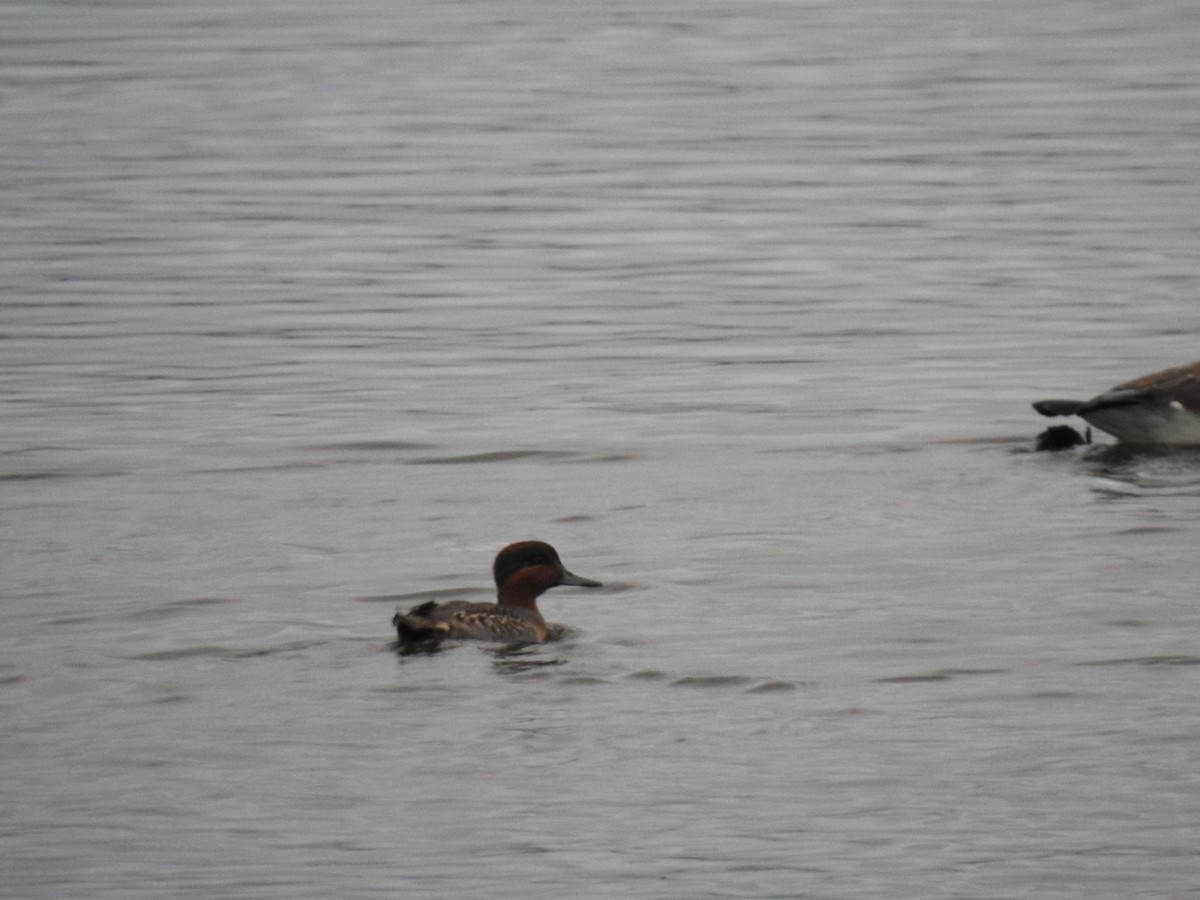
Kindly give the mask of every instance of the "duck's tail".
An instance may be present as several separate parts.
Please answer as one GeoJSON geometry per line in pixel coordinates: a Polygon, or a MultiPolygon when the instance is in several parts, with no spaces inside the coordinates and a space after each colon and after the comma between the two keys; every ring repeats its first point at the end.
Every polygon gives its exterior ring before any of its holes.
{"type": "Polygon", "coordinates": [[[1089,404],[1085,401],[1066,400],[1056,399],[1039,401],[1032,404],[1034,409],[1042,415],[1049,417],[1076,415],[1089,404]]]}
{"type": "Polygon", "coordinates": [[[398,639],[402,649],[426,649],[434,647],[447,636],[449,628],[445,623],[433,622],[423,616],[436,604],[429,603],[415,608],[408,613],[402,613],[397,611],[392,621],[397,630],[398,639]]]}

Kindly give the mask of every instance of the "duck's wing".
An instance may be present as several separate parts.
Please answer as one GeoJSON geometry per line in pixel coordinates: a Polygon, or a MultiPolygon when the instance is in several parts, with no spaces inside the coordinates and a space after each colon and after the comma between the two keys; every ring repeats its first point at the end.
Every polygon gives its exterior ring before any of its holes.
{"type": "Polygon", "coordinates": [[[474,604],[464,601],[453,601],[442,603],[428,601],[412,608],[406,613],[397,611],[393,619],[393,624],[397,629],[398,638],[402,644],[422,644],[435,643],[451,635],[455,618],[476,606],[487,606],[496,604],[474,604]]]}
{"type": "Polygon", "coordinates": [[[1190,410],[1200,410],[1200,362],[1168,369],[1137,378],[1117,386],[1112,390],[1094,399],[1091,403],[1125,403],[1136,402],[1177,403],[1190,410]]]}
{"type": "Polygon", "coordinates": [[[393,621],[397,628],[399,640],[403,643],[426,643],[449,639],[458,639],[515,642],[538,642],[545,640],[546,626],[542,623],[522,616],[496,603],[474,603],[463,601],[454,601],[441,604],[431,601],[415,607],[406,614],[397,613],[393,621]]]}

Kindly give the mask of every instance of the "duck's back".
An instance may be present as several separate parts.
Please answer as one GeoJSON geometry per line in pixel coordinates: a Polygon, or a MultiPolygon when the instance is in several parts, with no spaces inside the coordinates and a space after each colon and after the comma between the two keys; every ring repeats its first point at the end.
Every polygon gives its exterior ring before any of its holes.
{"type": "Polygon", "coordinates": [[[431,601],[415,607],[405,614],[397,614],[394,620],[401,643],[424,642],[445,639],[463,639],[514,642],[542,642],[548,636],[548,627],[537,613],[488,602],[453,601],[445,603],[431,601]]]}

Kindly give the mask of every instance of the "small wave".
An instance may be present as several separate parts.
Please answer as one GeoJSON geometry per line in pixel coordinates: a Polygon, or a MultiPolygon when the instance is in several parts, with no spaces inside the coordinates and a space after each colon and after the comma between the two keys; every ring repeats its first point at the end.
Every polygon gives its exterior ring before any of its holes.
{"type": "Polygon", "coordinates": [[[436,445],[430,443],[398,440],[360,440],[358,441],[336,442],[313,445],[313,449],[322,450],[331,450],[355,452],[382,452],[389,453],[421,450],[425,451],[433,449],[436,445]]]}
{"type": "Polygon", "coordinates": [[[506,463],[533,460],[549,463],[567,463],[586,464],[623,462],[635,459],[636,455],[623,453],[606,453],[596,454],[565,450],[532,450],[519,450],[491,451],[470,454],[443,456],[430,456],[414,458],[405,462],[410,465],[449,465],[506,463]]]}
{"type": "MultiPolygon", "coordinates": [[[[566,660],[559,658],[540,659],[534,658],[498,658],[494,664],[496,670],[506,674],[517,674],[542,670],[548,668],[553,668],[566,664],[566,660]]],[[[571,676],[564,680],[564,683],[601,683],[599,679],[593,681],[587,679],[583,676],[571,676]]]]}
{"type": "Polygon", "coordinates": [[[1009,670],[1003,669],[979,668],[944,668],[925,673],[892,676],[876,679],[876,683],[891,684],[921,683],[947,681],[958,677],[998,674],[1004,674],[1009,670]]]}
{"type": "Polygon", "coordinates": [[[187,613],[194,609],[227,604],[235,602],[233,599],[220,597],[197,597],[167,602],[157,606],[128,613],[124,615],[126,619],[135,621],[159,619],[187,613]]]}
{"type": "Polygon", "coordinates": [[[748,689],[747,693],[766,693],[789,692],[796,690],[798,686],[793,682],[778,680],[768,680],[760,683],[748,689]]]}
{"type": "Polygon", "coordinates": [[[78,470],[34,470],[23,472],[10,472],[0,473],[0,482],[16,482],[39,481],[59,479],[120,477],[128,475],[128,471],[115,469],[90,471],[78,470]]]}
{"type": "Polygon", "coordinates": [[[724,674],[676,676],[658,669],[645,669],[632,672],[625,676],[627,680],[652,681],[665,682],[672,687],[679,687],[707,689],[742,688],[747,693],[764,693],[789,692],[797,689],[798,685],[794,682],[776,679],[765,679],[757,676],[724,674]]]}
{"type": "Polygon", "coordinates": [[[1086,661],[1075,664],[1081,666],[1091,666],[1095,667],[1132,665],[1137,666],[1195,666],[1200,665],[1200,656],[1184,655],[1153,655],[1149,656],[1117,658],[1111,659],[1086,661]]]}
{"type": "Polygon", "coordinates": [[[668,683],[673,687],[682,687],[708,689],[741,688],[747,693],[767,693],[788,692],[796,689],[797,685],[793,682],[774,679],[764,679],[755,676],[741,675],[694,675],[678,677],[668,683]]]}
{"type": "Polygon", "coordinates": [[[670,682],[672,686],[709,688],[720,687],[738,687],[752,684],[757,680],[749,676],[739,675],[695,675],[679,677],[670,682]]]}
{"type": "Polygon", "coordinates": [[[310,639],[291,641],[286,643],[268,646],[246,646],[238,647],[223,645],[198,645],[148,652],[127,657],[132,660],[153,662],[172,661],[193,658],[208,658],[230,660],[249,659],[281,654],[294,653],[327,643],[328,639],[310,639]]]}
{"type": "Polygon", "coordinates": [[[572,451],[518,450],[494,451],[462,455],[418,458],[407,461],[413,465],[450,465],[484,463],[498,463],[534,459],[551,462],[562,461],[575,458],[579,455],[572,451]]]}

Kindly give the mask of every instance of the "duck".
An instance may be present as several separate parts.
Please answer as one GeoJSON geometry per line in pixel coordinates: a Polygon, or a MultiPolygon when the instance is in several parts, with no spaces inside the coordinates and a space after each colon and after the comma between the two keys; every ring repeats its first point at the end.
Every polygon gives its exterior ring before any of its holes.
{"type": "Polygon", "coordinates": [[[1148,446],[1191,447],[1200,446],[1200,361],[1166,369],[1125,382],[1088,400],[1043,400],[1033,403],[1033,408],[1042,415],[1050,417],[1075,415],[1124,444],[1148,446]]]}
{"type": "Polygon", "coordinates": [[[397,612],[393,620],[402,649],[433,648],[446,639],[458,639],[533,644],[547,642],[554,633],[553,627],[544,619],[537,605],[537,597],[556,586],[602,587],[600,582],[573,574],[564,567],[555,548],[542,541],[528,540],[510,544],[499,551],[493,563],[493,575],[497,590],[497,602],[454,601],[441,603],[429,601],[416,606],[405,613],[397,612]]]}

